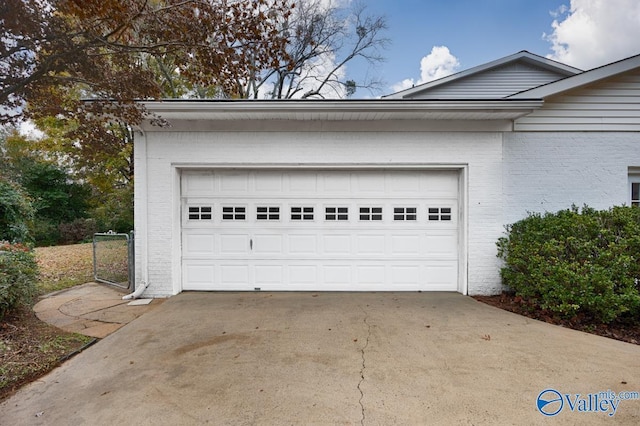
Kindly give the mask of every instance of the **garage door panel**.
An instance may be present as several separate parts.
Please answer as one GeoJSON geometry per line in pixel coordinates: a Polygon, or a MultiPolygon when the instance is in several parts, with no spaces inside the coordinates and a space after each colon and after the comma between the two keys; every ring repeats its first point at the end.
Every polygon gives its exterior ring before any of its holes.
{"type": "Polygon", "coordinates": [[[220,270],[220,282],[223,287],[232,287],[237,286],[240,288],[250,288],[250,266],[246,264],[226,264],[222,263],[219,268],[220,270]]]}
{"type": "Polygon", "coordinates": [[[356,235],[357,247],[358,251],[358,255],[367,256],[384,256],[386,253],[386,241],[385,234],[378,234],[374,235],[356,235]]]}
{"type": "Polygon", "coordinates": [[[249,189],[249,175],[245,173],[218,173],[217,176],[219,184],[219,195],[223,196],[228,195],[235,197],[244,195],[248,195],[249,189]]]}
{"type": "Polygon", "coordinates": [[[215,191],[214,182],[214,173],[201,172],[199,173],[189,175],[188,179],[182,179],[182,186],[181,190],[183,195],[195,196],[200,195],[209,196],[215,191]]]}
{"type": "Polygon", "coordinates": [[[293,194],[304,194],[306,195],[311,193],[315,194],[318,188],[317,173],[308,173],[306,174],[291,174],[288,179],[289,185],[289,191],[293,194]]]}
{"type": "Polygon", "coordinates": [[[351,245],[352,235],[348,233],[343,233],[339,234],[324,235],[322,236],[323,242],[323,254],[328,256],[345,255],[351,254],[351,245]]]}
{"type": "Polygon", "coordinates": [[[281,265],[270,265],[272,264],[262,265],[259,264],[254,267],[255,281],[256,287],[266,288],[266,286],[270,286],[275,287],[279,286],[286,281],[284,273],[285,267],[281,265]]]}
{"type": "Polygon", "coordinates": [[[397,256],[403,256],[407,255],[418,256],[425,251],[421,251],[421,245],[420,243],[421,239],[420,235],[409,234],[407,235],[392,235],[390,249],[391,247],[391,254],[397,256]]]}
{"type": "Polygon", "coordinates": [[[325,265],[327,264],[321,266],[323,274],[323,283],[327,286],[322,288],[332,289],[343,288],[353,282],[352,277],[352,266],[348,265],[325,265]]]}
{"type": "Polygon", "coordinates": [[[206,257],[211,258],[215,253],[215,235],[212,233],[189,233],[184,235],[184,255],[188,257],[206,257]]]}
{"type": "Polygon", "coordinates": [[[182,178],[182,248],[183,288],[198,290],[335,290],[457,290],[458,224],[457,173],[450,171],[332,171],[222,170],[213,172],[184,172],[182,178]]]}
{"type": "Polygon", "coordinates": [[[354,192],[360,195],[361,194],[367,197],[384,197],[386,193],[385,180],[385,176],[377,172],[364,172],[356,174],[354,192]]]}
{"type": "Polygon", "coordinates": [[[446,262],[448,263],[431,264],[425,265],[425,274],[429,288],[430,288],[436,291],[446,291],[451,289],[451,280],[457,277],[457,262],[446,262]]]}
{"type": "Polygon", "coordinates": [[[292,256],[301,255],[315,255],[319,252],[318,243],[318,235],[314,234],[300,234],[298,235],[289,235],[288,238],[288,254],[292,256]]]}
{"type": "Polygon", "coordinates": [[[318,273],[318,266],[311,264],[300,264],[289,266],[289,283],[293,288],[300,289],[305,289],[309,290],[318,289],[317,286],[319,280],[318,273]]]}
{"type": "Polygon", "coordinates": [[[277,195],[283,193],[284,186],[282,173],[278,172],[263,172],[256,176],[254,174],[254,183],[255,195],[266,197],[277,197],[277,195]]]}
{"type": "Polygon", "coordinates": [[[347,172],[337,172],[335,173],[322,175],[321,180],[323,193],[327,196],[331,197],[332,196],[336,197],[348,195],[352,194],[352,184],[351,173],[347,172]]]}
{"type": "Polygon", "coordinates": [[[386,267],[379,265],[361,265],[356,268],[357,274],[357,284],[359,287],[370,288],[384,288],[386,281],[386,267]]]}
{"type": "Polygon", "coordinates": [[[250,250],[257,255],[265,254],[278,255],[282,255],[284,252],[284,237],[280,234],[268,234],[256,233],[251,236],[250,250]]]}
{"type": "Polygon", "coordinates": [[[447,257],[455,259],[457,257],[458,247],[458,243],[457,236],[448,234],[436,235],[430,235],[425,238],[426,245],[425,254],[429,256],[447,257]]]}
{"type": "Polygon", "coordinates": [[[424,193],[422,190],[420,183],[420,177],[424,174],[417,172],[399,172],[397,173],[388,173],[386,177],[386,188],[389,193],[398,196],[402,196],[414,198],[420,198],[424,193]]]}
{"type": "Polygon", "coordinates": [[[419,288],[421,281],[420,279],[421,275],[421,269],[424,269],[419,265],[399,265],[391,267],[391,275],[390,279],[392,286],[405,289],[408,288],[419,288]]]}
{"type": "Polygon", "coordinates": [[[250,252],[249,236],[245,234],[224,234],[220,236],[220,249],[218,253],[221,256],[232,256],[243,255],[248,256],[250,252]]]}
{"type": "Polygon", "coordinates": [[[216,285],[215,272],[215,266],[209,263],[199,264],[192,261],[184,263],[183,268],[184,281],[189,283],[189,289],[196,290],[209,290],[216,285]]]}

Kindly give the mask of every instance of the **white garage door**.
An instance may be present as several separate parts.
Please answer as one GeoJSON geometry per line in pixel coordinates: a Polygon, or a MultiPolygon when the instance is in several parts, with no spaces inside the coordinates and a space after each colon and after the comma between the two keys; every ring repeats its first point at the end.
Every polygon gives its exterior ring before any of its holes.
{"type": "Polygon", "coordinates": [[[182,176],[182,277],[184,290],[243,290],[396,291],[424,290],[457,291],[458,277],[458,174],[454,171],[407,171],[247,170],[216,170],[212,171],[183,171],[182,176]]]}

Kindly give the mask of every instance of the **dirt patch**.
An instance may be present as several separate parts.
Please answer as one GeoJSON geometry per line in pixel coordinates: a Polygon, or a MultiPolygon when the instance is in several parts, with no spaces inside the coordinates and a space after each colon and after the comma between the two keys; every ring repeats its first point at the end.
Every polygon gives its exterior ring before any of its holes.
{"type": "MultiPolygon", "coordinates": [[[[30,305],[16,310],[6,315],[0,322],[0,400],[15,392],[19,387],[42,376],[93,341],[93,338],[64,331],[40,321],[35,315],[30,305]]],[[[40,272],[38,287],[39,294],[44,294],[92,281],[93,277],[92,243],[62,246],[35,248],[36,258],[40,272]]]]}
{"type": "Polygon", "coordinates": [[[94,341],[96,339],[77,334],[67,333],[57,328],[40,321],[35,315],[30,307],[24,307],[8,314],[0,323],[0,401],[15,392],[19,387],[40,377],[50,371],[62,362],[94,341]]]}
{"type": "Polygon", "coordinates": [[[496,296],[474,296],[475,299],[486,304],[531,318],[552,324],[618,340],[634,344],[640,344],[640,325],[621,322],[615,322],[607,325],[605,324],[595,323],[587,318],[578,316],[568,320],[560,318],[548,311],[533,308],[520,297],[508,293],[504,293],[496,296]]]}

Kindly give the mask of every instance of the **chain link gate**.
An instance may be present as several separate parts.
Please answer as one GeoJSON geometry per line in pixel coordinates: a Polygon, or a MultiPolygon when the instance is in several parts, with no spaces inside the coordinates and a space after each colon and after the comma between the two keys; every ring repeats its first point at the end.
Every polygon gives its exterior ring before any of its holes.
{"type": "Polygon", "coordinates": [[[94,277],[95,281],[108,284],[132,291],[134,290],[134,256],[133,231],[129,234],[123,233],[116,233],[110,231],[106,233],[95,233],[93,239],[93,255],[94,277]]]}

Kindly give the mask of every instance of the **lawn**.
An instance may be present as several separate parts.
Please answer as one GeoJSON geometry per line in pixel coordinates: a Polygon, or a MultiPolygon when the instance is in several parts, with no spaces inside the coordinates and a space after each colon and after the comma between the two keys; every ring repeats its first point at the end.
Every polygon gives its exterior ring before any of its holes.
{"type": "MultiPolygon", "coordinates": [[[[34,380],[50,371],[66,359],[96,340],[79,334],[68,333],[40,321],[32,311],[31,306],[27,306],[8,315],[0,323],[0,399],[7,397],[24,384],[34,380]]],[[[36,248],[36,258],[40,269],[39,294],[45,294],[88,282],[93,281],[93,268],[92,243],[74,245],[36,248]]]]}
{"type": "Polygon", "coordinates": [[[65,246],[39,247],[35,249],[37,262],[40,270],[40,275],[39,288],[40,294],[45,294],[93,281],[93,258],[92,243],[85,243],[65,246]]]}

